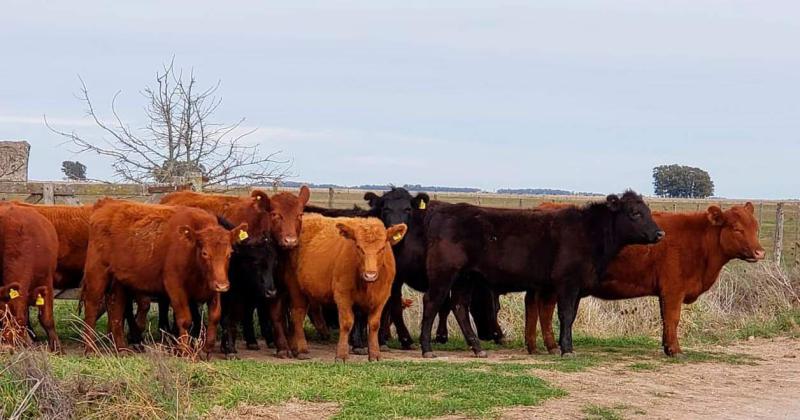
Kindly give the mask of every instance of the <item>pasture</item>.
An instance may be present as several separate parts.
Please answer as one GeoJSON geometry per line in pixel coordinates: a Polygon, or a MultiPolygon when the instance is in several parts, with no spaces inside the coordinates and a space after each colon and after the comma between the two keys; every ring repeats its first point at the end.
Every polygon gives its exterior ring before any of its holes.
{"type": "MultiPolygon", "coordinates": [[[[173,357],[163,346],[151,312],[148,351],[143,355],[117,357],[109,348],[94,357],[84,358],[76,302],[62,299],[56,306],[57,329],[67,351],[62,357],[35,350],[0,354],[0,409],[3,417],[22,418],[204,418],[532,418],[651,418],[708,414],[732,404],[743,404],[743,394],[770,396],[765,403],[749,403],[747,410],[785,409],[799,388],[792,381],[800,371],[796,356],[800,346],[795,338],[800,315],[796,308],[800,286],[800,272],[796,263],[798,243],[798,207],[786,205],[783,266],[767,261],[754,266],[734,261],[724,268],[718,283],[695,303],[684,307],[680,332],[687,356],[677,359],[664,357],[659,346],[660,324],[658,303],[653,297],[610,303],[591,298],[583,301],[575,327],[577,357],[526,354],[523,343],[524,304],[521,294],[503,296],[500,322],[510,341],[504,345],[486,344],[489,359],[473,359],[451,315],[450,342],[433,346],[442,357],[433,361],[421,359],[419,350],[402,351],[393,339],[383,362],[366,364],[366,356],[353,356],[347,364],[333,364],[335,336],[325,342],[318,340],[309,324],[305,326],[311,342],[311,361],[279,360],[270,356],[262,341],[260,351],[242,350],[242,360],[228,361],[218,354],[209,362],[173,357]],[[763,382],[769,380],[775,385],[770,390],[763,382]]],[[[530,208],[544,202],[587,202],[591,197],[569,197],[431,194],[431,198],[451,202],[467,202],[486,206],[530,208]]],[[[311,203],[342,208],[363,204],[363,191],[336,191],[312,190],[311,203]]],[[[777,202],[756,203],[762,245],[771,252],[777,202]]],[[[710,204],[729,205],[733,202],[648,199],[651,209],[667,211],[701,211],[710,204]]],[[[403,295],[414,302],[405,315],[416,341],[419,331],[421,294],[406,288],[403,295]]],[[[81,202],[91,202],[95,196],[80,196],[81,202]]],[[[103,316],[99,330],[106,331],[103,316]]]]}

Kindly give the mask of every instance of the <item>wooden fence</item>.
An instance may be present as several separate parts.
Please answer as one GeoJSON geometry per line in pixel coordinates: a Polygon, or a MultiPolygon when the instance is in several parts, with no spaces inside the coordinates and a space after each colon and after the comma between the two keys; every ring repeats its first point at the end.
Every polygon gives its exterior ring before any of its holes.
{"type": "MultiPolygon", "coordinates": [[[[51,204],[55,203],[76,204],[89,204],[105,196],[147,202],[157,202],[163,194],[187,188],[183,187],[123,184],[53,182],[0,182],[0,200],[18,200],[33,203],[51,204]]],[[[800,265],[800,202],[753,201],[760,227],[759,238],[768,253],[768,258],[786,265],[800,265]]],[[[583,204],[604,198],[599,196],[559,196],[480,193],[430,193],[432,199],[448,202],[462,202],[486,206],[512,208],[533,208],[544,202],[557,202],[583,204]]],[[[748,201],[727,199],[711,200],[647,198],[649,206],[655,211],[680,212],[691,212],[704,211],[709,205],[718,205],[725,208],[748,201]]],[[[348,208],[354,205],[364,206],[364,190],[336,189],[312,189],[311,200],[312,204],[338,208],[348,208]]],[[[224,192],[232,194],[246,194],[250,188],[243,187],[224,192]]],[[[279,188],[283,190],[296,192],[297,188],[279,188]]],[[[275,191],[280,189],[272,187],[263,187],[275,191]]]]}

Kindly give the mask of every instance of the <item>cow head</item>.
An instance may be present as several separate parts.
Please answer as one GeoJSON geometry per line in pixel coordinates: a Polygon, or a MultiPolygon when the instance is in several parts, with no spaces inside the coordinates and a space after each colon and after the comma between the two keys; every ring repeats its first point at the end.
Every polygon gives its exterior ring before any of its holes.
{"type": "Polygon", "coordinates": [[[763,259],[766,254],[758,239],[758,223],[754,216],[754,206],[748,201],[744,206],[734,206],[723,212],[718,206],[710,206],[707,211],[707,216],[712,225],[720,227],[720,244],[725,255],[731,258],[736,258],[751,262],[756,262],[763,259]]]}
{"type": "Polygon", "coordinates": [[[230,286],[228,276],[228,270],[233,244],[246,239],[247,235],[247,224],[243,223],[231,230],[227,230],[217,224],[200,229],[195,229],[187,225],[180,226],[178,230],[181,237],[195,252],[197,267],[200,273],[201,278],[204,279],[210,289],[216,292],[226,292],[230,286]]]}
{"type": "Polygon", "coordinates": [[[277,251],[273,240],[268,236],[260,238],[250,238],[234,246],[234,250],[231,260],[231,272],[235,274],[236,281],[241,282],[242,288],[247,293],[253,292],[258,297],[274,298],[277,292],[274,273],[276,269],[277,257],[277,251]]]}
{"type": "Polygon", "coordinates": [[[626,191],[621,198],[614,194],[607,196],[606,205],[612,215],[614,222],[614,231],[621,243],[628,244],[650,244],[658,242],[665,236],[665,232],[657,225],[653,219],[649,208],[644,202],[641,196],[632,191],[626,191]]]}
{"type": "Polygon", "coordinates": [[[387,227],[402,224],[408,225],[411,220],[412,213],[414,209],[426,209],[430,199],[426,193],[420,193],[412,197],[410,193],[403,188],[394,188],[380,196],[374,193],[369,192],[364,195],[364,199],[369,203],[370,208],[377,213],[377,215],[387,227]]]}
{"type": "Polygon", "coordinates": [[[299,244],[299,237],[302,225],[302,217],[304,208],[310,197],[310,191],[307,186],[302,186],[297,197],[293,194],[286,192],[277,193],[270,198],[265,200],[269,217],[270,228],[269,231],[272,237],[282,249],[291,249],[295,247],[299,244]]]}
{"type": "Polygon", "coordinates": [[[359,261],[358,273],[361,279],[367,282],[373,282],[378,280],[381,266],[384,260],[384,256],[388,248],[401,241],[406,232],[407,228],[405,224],[399,224],[385,229],[378,221],[373,222],[366,218],[367,222],[351,225],[347,223],[337,223],[336,226],[341,236],[349,240],[356,251],[359,261]]]}

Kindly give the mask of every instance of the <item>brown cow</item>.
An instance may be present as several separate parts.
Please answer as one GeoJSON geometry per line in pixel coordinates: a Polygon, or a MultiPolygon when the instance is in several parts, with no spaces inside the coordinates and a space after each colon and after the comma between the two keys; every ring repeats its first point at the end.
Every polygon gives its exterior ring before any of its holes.
{"type": "Polygon", "coordinates": [[[218,194],[207,194],[185,191],[168,194],[160,202],[161,204],[190,206],[204,209],[233,223],[247,223],[250,228],[249,234],[254,237],[269,233],[279,246],[286,249],[291,249],[297,245],[302,221],[303,210],[310,197],[310,192],[307,186],[302,186],[298,196],[285,192],[278,193],[269,198],[263,190],[253,190],[250,197],[241,197],[218,194]]]}
{"type": "MultiPolygon", "coordinates": [[[[654,220],[667,234],[664,240],[657,244],[648,246],[635,245],[625,248],[608,268],[607,274],[591,294],[602,299],[616,300],[648,296],[659,296],[663,325],[662,344],[667,355],[674,356],[681,354],[677,332],[681,311],[681,304],[691,304],[715,283],[723,266],[732,259],[739,259],[753,263],[763,259],[766,253],[758,241],[758,223],[754,216],[754,206],[749,202],[742,206],[734,206],[724,212],[718,206],[712,206],[704,213],[653,213],[654,220]]],[[[537,316],[541,316],[543,333],[546,347],[550,349],[557,347],[552,337],[552,319],[555,303],[551,298],[535,299],[526,297],[526,340],[529,350],[535,349],[536,328],[535,324],[537,316]],[[528,324],[532,324],[532,329],[528,330],[528,324]]],[[[558,208],[549,204],[547,208],[554,209],[558,208]]]]}
{"type": "MultiPolygon", "coordinates": [[[[151,205],[108,199],[104,199],[95,204],[90,221],[90,238],[85,269],[83,296],[85,303],[86,337],[93,337],[97,315],[102,305],[104,295],[111,284],[111,292],[107,294],[109,324],[117,350],[127,349],[122,332],[122,319],[126,301],[126,291],[151,295],[167,295],[176,314],[179,339],[183,351],[188,348],[188,329],[192,322],[188,302],[209,302],[208,326],[205,347],[207,355],[213,349],[220,313],[220,294],[229,288],[227,272],[232,246],[247,227],[245,223],[229,231],[219,226],[217,218],[203,210],[180,206],[151,205]]],[[[86,347],[88,353],[92,348],[90,341],[86,347]]]]}
{"type": "Polygon", "coordinates": [[[29,306],[39,307],[39,320],[48,335],[48,344],[51,351],[61,351],[60,343],[56,333],[53,315],[53,286],[58,254],[58,239],[53,225],[39,213],[28,208],[14,204],[5,204],[0,207],[0,265],[2,269],[2,280],[4,285],[0,292],[0,313],[5,314],[7,309],[16,322],[16,326],[5,326],[7,331],[27,341],[29,337],[25,329],[28,325],[29,306]]]}
{"type": "Polygon", "coordinates": [[[330,218],[314,215],[307,215],[300,238],[300,246],[290,254],[284,277],[291,301],[291,316],[293,325],[292,350],[297,357],[307,357],[308,349],[303,328],[303,324],[310,303],[323,304],[335,303],[338,309],[340,330],[336,361],[345,361],[349,354],[348,337],[354,321],[353,306],[359,307],[366,315],[368,320],[368,352],[370,361],[380,360],[378,333],[382,311],[389,297],[395,274],[395,263],[392,246],[402,239],[407,229],[405,223],[386,228],[380,220],[375,218],[330,218]]]}

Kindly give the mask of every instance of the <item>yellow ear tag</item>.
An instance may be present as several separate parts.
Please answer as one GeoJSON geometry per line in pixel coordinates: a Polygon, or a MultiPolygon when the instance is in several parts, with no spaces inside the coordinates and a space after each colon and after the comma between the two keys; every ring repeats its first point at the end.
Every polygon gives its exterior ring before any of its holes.
{"type": "Polygon", "coordinates": [[[43,306],[45,303],[43,296],[40,294],[38,294],[37,297],[35,304],[37,306],[43,306]]]}
{"type": "Polygon", "coordinates": [[[20,296],[19,292],[15,289],[10,289],[9,294],[9,298],[13,300],[14,299],[19,297],[20,296]]]}
{"type": "Polygon", "coordinates": [[[239,241],[242,241],[246,240],[249,236],[247,232],[245,230],[241,230],[238,236],[239,241]]]}
{"type": "Polygon", "coordinates": [[[425,201],[421,200],[419,204],[419,206],[418,208],[422,210],[426,209],[426,205],[425,201]]]}
{"type": "Polygon", "coordinates": [[[394,241],[400,241],[403,237],[404,236],[400,233],[397,233],[392,237],[394,241]]]}

